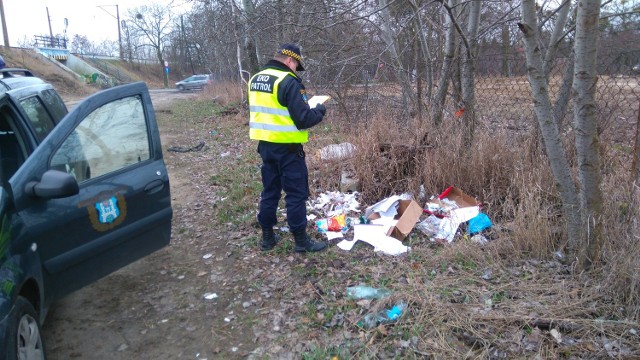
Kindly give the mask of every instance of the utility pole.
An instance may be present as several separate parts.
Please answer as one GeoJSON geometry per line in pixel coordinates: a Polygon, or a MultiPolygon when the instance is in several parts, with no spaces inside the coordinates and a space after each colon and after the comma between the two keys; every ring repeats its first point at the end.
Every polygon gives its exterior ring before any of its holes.
{"type": "Polygon", "coordinates": [[[116,19],[118,23],[118,27],[119,55],[121,60],[124,60],[124,56],[122,43],[121,30],[121,23],[119,13],[119,7],[116,3],[115,5],[98,5],[97,7],[101,9],[111,16],[115,18],[117,18],[116,19]],[[116,16],[115,16],[104,8],[107,6],[115,6],[116,10],[116,16]]]}
{"type": "Polygon", "coordinates": [[[121,32],[121,25],[119,13],[119,8],[117,4],[116,5],[116,11],[118,26],[118,31],[119,47],[119,51],[120,59],[123,60],[124,60],[124,56],[122,43],[121,32]]]}
{"type": "Polygon", "coordinates": [[[51,21],[49,13],[48,7],[46,7],[48,22],[50,34],[50,44],[52,48],[54,47],[53,40],[53,34],[51,25],[51,21]]]}
{"type": "Polygon", "coordinates": [[[3,0],[0,0],[0,19],[2,24],[2,28],[4,39],[4,44],[5,48],[10,46],[9,41],[5,18],[5,13],[4,9],[3,0]]]}

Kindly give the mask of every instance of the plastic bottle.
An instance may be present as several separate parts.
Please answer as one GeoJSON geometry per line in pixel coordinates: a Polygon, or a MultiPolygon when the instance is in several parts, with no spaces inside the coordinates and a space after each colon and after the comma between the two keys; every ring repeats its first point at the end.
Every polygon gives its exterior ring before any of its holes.
{"type": "Polygon", "coordinates": [[[355,286],[351,287],[348,287],[346,292],[348,297],[352,299],[378,299],[383,298],[391,294],[391,291],[387,289],[380,289],[367,286],[355,286]]]}
{"type": "Polygon", "coordinates": [[[400,317],[406,308],[406,304],[403,302],[399,302],[389,309],[382,310],[376,313],[368,314],[364,317],[362,321],[357,324],[365,329],[371,329],[381,324],[386,324],[394,322],[400,317]]]}

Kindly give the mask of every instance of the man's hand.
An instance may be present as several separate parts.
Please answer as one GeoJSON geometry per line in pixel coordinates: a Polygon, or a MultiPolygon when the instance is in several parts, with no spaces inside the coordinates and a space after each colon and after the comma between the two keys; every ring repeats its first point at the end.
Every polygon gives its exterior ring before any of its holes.
{"type": "Polygon", "coordinates": [[[322,104],[317,104],[314,109],[315,109],[321,112],[322,115],[324,116],[326,112],[326,107],[322,104]]]}

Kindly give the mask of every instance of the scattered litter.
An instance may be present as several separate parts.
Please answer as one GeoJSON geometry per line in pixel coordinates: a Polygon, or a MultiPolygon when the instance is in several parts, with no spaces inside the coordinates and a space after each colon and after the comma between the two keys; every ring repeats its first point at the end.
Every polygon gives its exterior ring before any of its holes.
{"type": "Polygon", "coordinates": [[[387,289],[374,288],[369,286],[361,285],[356,286],[347,287],[346,292],[348,298],[357,300],[366,299],[372,300],[373,299],[380,299],[389,296],[391,293],[391,291],[387,289]]]}
{"type": "Polygon", "coordinates": [[[225,316],[224,321],[228,323],[231,322],[231,319],[227,317],[226,318],[225,316]]]}
{"type": "Polygon", "coordinates": [[[476,199],[468,195],[458,188],[453,186],[451,186],[446,189],[436,198],[429,201],[425,206],[425,212],[429,214],[433,214],[439,217],[446,217],[450,211],[460,208],[480,206],[480,204],[476,199]]]}
{"type": "Polygon", "coordinates": [[[205,142],[201,142],[195,146],[191,147],[185,147],[175,146],[167,148],[167,151],[184,153],[194,151],[198,151],[202,150],[205,145],[205,142]]]}
{"type": "Polygon", "coordinates": [[[212,257],[213,255],[210,253],[208,253],[204,255],[203,258],[204,259],[208,259],[212,257]]]}
{"type": "Polygon", "coordinates": [[[407,306],[404,302],[399,302],[389,309],[382,310],[375,313],[368,314],[357,324],[365,329],[370,329],[374,328],[379,325],[389,324],[395,322],[402,314],[406,310],[407,306]]]}
{"type": "Polygon", "coordinates": [[[417,228],[435,241],[444,241],[450,243],[453,241],[461,224],[467,223],[467,232],[471,235],[477,234],[471,238],[472,240],[481,244],[485,244],[489,241],[480,233],[492,226],[491,221],[487,215],[480,212],[480,208],[481,204],[474,198],[468,195],[458,188],[451,185],[441,193],[437,198],[433,197],[425,204],[423,211],[431,216],[418,224],[417,228]]]}
{"type": "Polygon", "coordinates": [[[329,241],[341,237],[349,230],[350,226],[359,220],[346,216],[350,213],[360,213],[358,200],[357,202],[356,198],[359,193],[345,194],[338,192],[327,192],[322,194],[308,204],[308,208],[312,211],[320,214],[321,217],[308,215],[307,219],[311,221],[315,220],[315,225],[318,232],[325,234],[329,241]]]}
{"type": "Polygon", "coordinates": [[[356,199],[359,194],[356,192],[349,194],[342,193],[333,191],[335,192],[328,192],[321,194],[309,204],[312,211],[319,212],[326,216],[331,216],[343,213],[355,212],[360,213],[359,207],[360,205],[356,199]]]}
{"type": "Polygon", "coordinates": [[[550,333],[554,339],[555,339],[558,344],[562,343],[562,336],[560,332],[557,329],[553,328],[555,329],[551,329],[550,333]]]}
{"type": "Polygon", "coordinates": [[[350,143],[341,143],[339,144],[333,144],[326,146],[319,150],[319,156],[321,160],[326,161],[341,160],[351,158],[355,155],[356,150],[356,146],[350,143]]]}
{"type": "Polygon", "coordinates": [[[488,281],[492,279],[492,270],[490,269],[486,269],[481,277],[481,278],[488,281]]]}
{"type": "Polygon", "coordinates": [[[181,275],[177,277],[178,280],[182,280],[186,277],[183,275],[181,275]]]}
{"type": "Polygon", "coordinates": [[[481,245],[484,245],[488,243],[489,241],[487,238],[480,234],[476,234],[470,238],[471,241],[477,243],[481,245]]]}
{"type": "Polygon", "coordinates": [[[342,214],[335,215],[328,218],[319,220],[315,223],[318,231],[323,233],[328,231],[337,232],[342,231],[346,226],[346,213],[340,213],[342,214]]]}
{"type": "Polygon", "coordinates": [[[208,300],[212,300],[218,298],[218,295],[215,293],[205,293],[204,295],[204,299],[208,300]]]}
{"type": "Polygon", "coordinates": [[[423,211],[421,207],[412,199],[410,194],[404,194],[399,196],[393,196],[383,200],[369,207],[365,211],[365,216],[372,224],[381,224],[387,227],[386,235],[402,241],[413,229],[418,221],[423,211]]]}
{"type": "Polygon", "coordinates": [[[228,150],[227,152],[222,153],[221,152],[220,157],[227,157],[231,154],[228,150]]]}

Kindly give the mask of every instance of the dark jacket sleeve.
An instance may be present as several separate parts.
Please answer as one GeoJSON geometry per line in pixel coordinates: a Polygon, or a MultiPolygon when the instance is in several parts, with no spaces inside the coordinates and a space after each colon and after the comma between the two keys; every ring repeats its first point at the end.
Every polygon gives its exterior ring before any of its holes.
{"type": "Polygon", "coordinates": [[[297,128],[300,130],[311,128],[321,122],[324,114],[319,110],[315,109],[311,109],[307,103],[307,98],[306,91],[303,84],[297,79],[292,76],[287,76],[281,83],[279,87],[278,99],[281,104],[287,108],[292,119],[297,128]]]}

